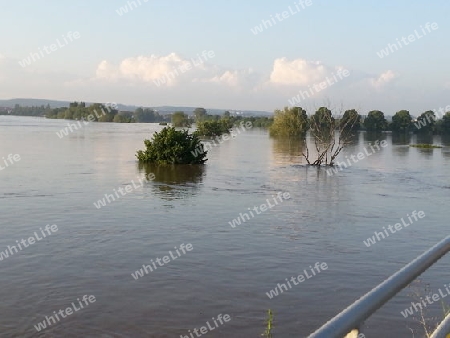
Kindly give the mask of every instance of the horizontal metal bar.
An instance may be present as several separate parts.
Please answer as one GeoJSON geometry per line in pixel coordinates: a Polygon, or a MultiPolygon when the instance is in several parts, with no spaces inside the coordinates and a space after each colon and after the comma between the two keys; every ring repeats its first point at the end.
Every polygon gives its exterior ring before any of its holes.
{"type": "Polygon", "coordinates": [[[308,337],[311,338],[342,338],[353,329],[357,328],[378,309],[425,271],[450,250],[450,236],[448,236],[387,279],[355,302],[325,324],[308,337]]]}
{"type": "Polygon", "coordinates": [[[450,334],[450,315],[449,313],[446,317],[440,324],[430,338],[444,338],[448,337],[448,334],[450,334]]]}

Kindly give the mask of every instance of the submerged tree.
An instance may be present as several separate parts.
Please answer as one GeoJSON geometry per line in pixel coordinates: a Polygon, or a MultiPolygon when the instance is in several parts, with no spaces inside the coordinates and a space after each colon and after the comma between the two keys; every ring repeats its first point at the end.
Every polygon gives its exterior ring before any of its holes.
{"type": "Polygon", "coordinates": [[[392,122],[391,126],[393,131],[404,132],[409,132],[411,128],[412,124],[412,118],[408,110],[401,110],[396,113],[392,118],[392,122]]]}
{"type": "Polygon", "coordinates": [[[339,154],[352,140],[356,129],[355,125],[359,123],[360,117],[356,110],[349,111],[341,121],[337,122],[332,115],[331,110],[326,107],[320,107],[310,119],[310,131],[313,138],[317,158],[314,160],[310,160],[310,152],[307,143],[305,145],[306,151],[302,154],[307,162],[308,164],[316,166],[327,165],[331,166],[334,165],[334,161],[339,154]]]}
{"type": "Polygon", "coordinates": [[[195,117],[195,121],[197,122],[202,121],[208,116],[206,109],[199,107],[201,108],[196,108],[193,113],[195,117]]]}
{"type": "Polygon", "coordinates": [[[341,126],[345,126],[349,127],[351,126],[347,123],[350,122],[355,121],[355,123],[351,125],[352,132],[355,131],[359,130],[361,127],[361,117],[355,109],[345,110],[343,117],[340,121],[341,126]]]}
{"type": "Polygon", "coordinates": [[[435,112],[430,110],[423,113],[418,117],[416,122],[413,124],[415,128],[412,130],[416,133],[434,133],[436,130],[436,124],[437,118],[435,112]]]}
{"type": "Polygon", "coordinates": [[[284,110],[276,110],[273,123],[270,127],[270,136],[295,137],[304,136],[308,129],[308,119],[306,111],[300,107],[293,107],[291,108],[285,107],[284,110]]]}
{"type": "Polygon", "coordinates": [[[191,125],[188,115],[181,111],[177,111],[175,112],[174,112],[171,118],[172,124],[175,127],[190,127],[191,125]]]}
{"type": "Polygon", "coordinates": [[[374,110],[369,112],[367,117],[364,120],[363,124],[367,131],[382,131],[387,129],[388,124],[385,118],[384,113],[378,110],[374,110]]]}
{"type": "Polygon", "coordinates": [[[201,136],[205,136],[209,137],[220,136],[223,134],[229,133],[233,125],[228,119],[220,119],[222,120],[214,121],[205,121],[197,122],[197,129],[195,133],[196,135],[201,136]]]}

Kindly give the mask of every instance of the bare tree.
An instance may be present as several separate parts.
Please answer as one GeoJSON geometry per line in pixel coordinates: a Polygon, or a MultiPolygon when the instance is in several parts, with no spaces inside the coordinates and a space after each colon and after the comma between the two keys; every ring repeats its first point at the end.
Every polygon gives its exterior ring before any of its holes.
{"type": "Polygon", "coordinates": [[[302,154],[308,164],[316,166],[333,166],[336,158],[339,154],[347,145],[351,143],[355,134],[355,128],[359,122],[360,118],[356,110],[352,110],[346,111],[342,116],[343,108],[341,104],[338,116],[342,118],[335,119],[332,114],[330,109],[326,107],[320,107],[310,119],[310,131],[311,135],[314,139],[314,144],[317,155],[315,160],[310,159],[310,153],[307,142],[305,143],[306,151],[302,154]]]}

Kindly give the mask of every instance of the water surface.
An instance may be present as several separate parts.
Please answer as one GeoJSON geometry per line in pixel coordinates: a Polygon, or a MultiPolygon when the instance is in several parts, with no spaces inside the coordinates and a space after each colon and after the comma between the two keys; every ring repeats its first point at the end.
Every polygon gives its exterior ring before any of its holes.
{"type": "MultiPolygon", "coordinates": [[[[268,308],[274,312],[274,337],[305,337],[352,302],[448,234],[446,213],[450,188],[448,165],[450,161],[450,140],[435,138],[435,143],[447,145],[442,149],[417,149],[408,147],[409,142],[424,143],[423,138],[360,133],[353,145],[344,150],[340,158],[356,154],[377,139],[386,139],[388,146],[334,175],[304,165],[300,143],[270,139],[264,130],[250,130],[212,149],[203,168],[141,168],[136,164],[135,151],[143,148],[143,140],[162,127],[155,124],[92,124],[60,140],[56,134],[68,121],[21,117],[0,116],[0,157],[20,153],[21,160],[0,172],[0,251],[49,224],[57,224],[59,231],[1,261],[0,290],[2,313],[0,325],[3,337],[178,337],[200,327],[219,314],[230,314],[231,321],[208,333],[208,337],[261,337],[268,308]],[[362,242],[375,232],[398,221],[414,210],[426,212],[426,218],[368,248],[362,242]],[[60,309],[64,309],[82,295],[95,295],[97,301],[38,334],[33,326],[60,309]],[[326,262],[329,269],[272,299],[265,293],[317,262],[326,262]],[[192,251],[137,280],[130,275],[156,257],[162,257],[182,244],[193,244],[192,251]],[[289,192],[291,198],[235,228],[229,222],[278,192],[289,192]],[[93,205],[104,195],[143,179],[143,186],[99,209],[93,205]],[[149,181],[144,178],[154,172],[156,179],[149,181]]],[[[406,289],[368,320],[364,331],[367,337],[410,337],[419,328],[412,318],[404,319],[399,313],[413,301],[406,289]]],[[[446,256],[422,276],[422,284],[436,290],[447,284],[450,258],[446,256]]],[[[441,304],[433,304],[428,316],[442,317],[441,304]]]]}

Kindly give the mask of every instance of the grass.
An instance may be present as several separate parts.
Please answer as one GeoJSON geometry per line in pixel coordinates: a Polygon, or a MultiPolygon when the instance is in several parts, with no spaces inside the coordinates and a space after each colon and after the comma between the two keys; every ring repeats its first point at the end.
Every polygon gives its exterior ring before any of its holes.
{"type": "Polygon", "coordinates": [[[264,336],[266,338],[272,338],[273,319],[273,314],[272,310],[269,309],[267,312],[267,316],[268,316],[266,323],[266,328],[263,334],[261,335],[264,336]]]}
{"type": "Polygon", "coordinates": [[[444,148],[441,146],[430,144],[410,144],[410,147],[421,148],[429,149],[432,148],[444,148]]]}
{"type": "MultiPolygon", "coordinates": [[[[433,333],[437,327],[446,316],[450,314],[450,305],[446,304],[442,299],[441,303],[443,314],[443,319],[435,317],[429,317],[428,314],[429,308],[425,307],[425,308],[420,307],[420,311],[414,315],[413,320],[419,323],[424,331],[425,338],[431,338],[433,333]]],[[[433,293],[430,288],[429,284],[425,284],[421,279],[417,279],[408,286],[410,288],[410,292],[409,296],[415,301],[419,303],[427,296],[431,296],[433,293]]],[[[413,333],[413,337],[416,337],[413,329],[407,326],[411,331],[413,333]]],[[[450,337],[450,333],[448,333],[446,337],[450,337]]]]}

